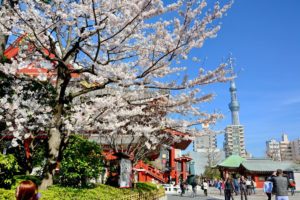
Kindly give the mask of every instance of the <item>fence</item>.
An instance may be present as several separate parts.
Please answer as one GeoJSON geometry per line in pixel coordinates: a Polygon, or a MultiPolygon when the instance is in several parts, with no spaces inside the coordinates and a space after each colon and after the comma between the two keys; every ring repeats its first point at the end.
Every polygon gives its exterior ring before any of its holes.
{"type": "Polygon", "coordinates": [[[141,192],[140,192],[136,194],[129,195],[122,198],[121,199],[119,198],[117,199],[124,200],[158,200],[163,198],[164,196],[165,198],[165,194],[164,190],[158,190],[160,191],[144,192],[145,193],[141,192]]]}

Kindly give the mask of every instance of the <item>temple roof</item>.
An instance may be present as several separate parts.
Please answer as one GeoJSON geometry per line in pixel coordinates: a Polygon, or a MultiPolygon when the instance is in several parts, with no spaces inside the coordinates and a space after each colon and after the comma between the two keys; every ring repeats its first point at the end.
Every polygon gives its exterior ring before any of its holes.
{"type": "MultiPolygon", "coordinates": [[[[46,68],[41,67],[37,67],[35,66],[39,65],[43,66],[43,63],[39,61],[32,61],[32,62],[28,64],[29,65],[25,67],[17,70],[17,74],[25,74],[32,77],[36,77],[40,75],[41,74],[45,74],[48,78],[58,76],[54,67],[50,70],[46,68]]],[[[18,55],[21,46],[26,45],[25,42],[26,34],[19,36],[4,52],[4,56],[8,59],[11,59],[16,57],[18,55]]],[[[55,55],[50,52],[46,49],[42,49],[43,53],[51,58],[55,58],[55,55]]],[[[30,47],[26,49],[27,53],[30,53],[36,50],[32,47],[30,47]]],[[[71,73],[71,77],[74,78],[79,78],[79,74],[75,73],[71,73]]],[[[74,68],[72,65],[68,65],[69,70],[74,68]]]]}
{"type": "Polygon", "coordinates": [[[218,163],[217,167],[232,168],[239,168],[240,164],[244,161],[245,161],[245,158],[243,158],[237,155],[231,155],[219,164],[218,163]]]}
{"type": "Polygon", "coordinates": [[[178,136],[182,137],[180,141],[178,142],[174,142],[172,146],[177,149],[185,150],[190,144],[193,141],[189,139],[188,138],[189,134],[188,133],[184,133],[173,129],[167,128],[164,131],[164,132],[169,133],[174,136],[178,136]]]}
{"type": "Polygon", "coordinates": [[[249,172],[264,173],[271,173],[277,170],[277,169],[281,169],[284,171],[300,171],[300,165],[295,163],[291,161],[286,161],[282,162],[278,161],[274,161],[269,159],[246,159],[241,157],[237,155],[232,155],[216,166],[215,167],[222,169],[240,170],[244,170],[249,172]]]}
{"type": "Polygon", "coordinates": [[[300,171],[300,165],[298,164],[296,164],[290,161],[286,161],[282,162],[278,161],[274,161],[269,159],[248,159],[241,163],[241,168],[243,168],[247,171],[256,172],[273,172],[277,170],[277,169],[281,169],[284,171],[300,171]]]}
{"type": "Polygon", "coordinates": [[[173,159],[177,162],[182,162],[183,161],[188,162],[192,160],[192,158],[184,155],[180,157],[173,159]]]}

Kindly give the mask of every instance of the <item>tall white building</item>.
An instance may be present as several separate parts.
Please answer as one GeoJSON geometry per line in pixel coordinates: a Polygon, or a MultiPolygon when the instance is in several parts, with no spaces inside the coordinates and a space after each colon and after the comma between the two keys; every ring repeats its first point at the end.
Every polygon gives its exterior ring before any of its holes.
{"type": "Polygon", "coordinates": [[[189,156],[193,159],[194,167],[194,171],[195,175],[200,175],[204,173],[205,169],[205,167],[209,166],[213,166],[225,158],[224,151],[217,148],[217,143],[216,134],[215,134],[211,131],[205,135],[198,137],[196,137],[193,143],[193,152],[189,152],[189,156]]]}
{"type": "Polygon", "coordinates": [[[225,130],[225,143],[224,148],[226,156],[227,157],[229,157],[231,155],[238,155],[242,157],[246,157],[245,143],[244,140],[244,127],[241,125],[228,125],[225,130]]]}
{"type": "Polygon", "coordinates": [[[209,150],[213,150],[217,148],[217,144],[216,135],[214,134],[208,134],[203,136],[195,138],[194,142],[193,143],[193,150],[196,152],[207,152],[209,150]]]}
{"type": "Polygon", "coordinates": [[[274,139],[272,139],[266,142],[267,151],[266,149],[267,156],[271,158],[272,160],[281,161],[280,147],[279,142],[274,139]]]}
{"type": "Polygon", "coordinates": [[[244,129],[243,125],[240,124],[239,117],[239,104],[237,99],[236,90],[237,90],[235,84],[234,80],[232,80],[230,85],[231,101],[229,105],[229,108],[231,112],[232,122],[232,124],[227,126],[225,130],[225,134],[224,147],[226,157],[228,157],[231,155],[238,155],[242,157],[246,157],[245,143],[244,134],[244,129]]]}
{"type": "Polygon", "coordinates": [[[291,143],[288,139],[288,138],[287,134],[283,134],[282,137],[282,141],[279,142],[280,148],[281,159],[282,161],[287,160],[293,160],[293,155],[292,150],[291,143]]]}

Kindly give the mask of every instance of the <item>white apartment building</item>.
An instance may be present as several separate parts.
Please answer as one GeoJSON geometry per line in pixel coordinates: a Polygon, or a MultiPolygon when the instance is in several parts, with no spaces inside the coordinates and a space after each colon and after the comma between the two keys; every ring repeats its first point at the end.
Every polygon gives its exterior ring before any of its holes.
{"type": "Polygon", "coordinates": [[[300,161],[300,138],[296,140],[292,141],[290,141],[288,140],[288,136],[287,134],[283,134],[282,136],[282,140],[280,141],[279,142],[274,139],[272,139],[266,142],[267,151],[266,152],[267,156],[274,160],[283,161],[300,161]]]}
{"type": "Polygon", "coordinates": [[[266,142],[267,151],[266,152],[268,157],[269,157],[273,160],[277,161],[281,161],[281,157],[280,150],[279,142],[274,139],[272,139],[266,142]]]}
{"type": "Polygon", "coordinates": [[[289,160],[293,160],[293,155],[292,150],[291,143],[288,139],[288,138],[287,134],[283,134],[282,137],[282,141],[279,142],[280,148],[281,160],[284,161],[289,160]]]}
{"type": "Polygon", "coordinates": [[[245,143],[244,138],[244,127],[241,125],[228,125],[225,130],[225,139],[224,148],[226,155],[226,157],[229,157],[231,155],[238,155],[242,157],[246,157],[245,143]]]}
{"type": "Polygon", "coordinates": [[[215,150],[217,148],[217,144],[216,135],[214,134],[208,134],[200,137],[196,137],[194,141],[193,142],[193,150],[196,152],[207,152],[209,150],[215,150]]]}

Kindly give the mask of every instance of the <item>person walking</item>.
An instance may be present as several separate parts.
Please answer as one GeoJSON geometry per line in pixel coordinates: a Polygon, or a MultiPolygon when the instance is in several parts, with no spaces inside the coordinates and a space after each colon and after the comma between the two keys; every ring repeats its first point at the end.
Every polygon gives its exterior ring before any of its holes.
{"type": "Polygon", "coordinates": [[[253,180],[255,179],[251,179],[251,187],[253,194],[256,194],[256,189],[257,185],[255,181],[253,180]]]}
{"type": "Polygon", "coordinates": [[[182,197],[184,193],[185,195],[185,191],[186,187],[184,182],[182,180],[180,183],[181,195],[182,197]]]}
{"type": "Polygon", "coordinates": [[[291,195],[294,196],[295,190],[296,185],[295,180],[291,179],[289,181],[289,186],[291,190],[291,195]]]}
{"type": "Polygon", "coordinates": [[[208,192],[208,184],[206,179],[204,179],[203,184],[203,188],[205,196],[209,195],[208,194],[207,190],[208,192]]]}
{"type": "Polygon", "coordinates": [[[268,198],[268,200],[271,200],[273,185],[273,183],[271,181],[271,177],[265,177],[264,187],[263,189],[266,194],[268,198]]]}
{"type": "Polygon", "coordinates": [[[236,176],[235,174],[233,180],[235,190],[235,194],[238,195],[240,191],[239,186],[239,181],[237,177],[236,176]]]}
{"type": "Polygon", "coordinates": [[[224,185],[224,190],[225,200],[230,200],[232,197],[232,200],[234,200],[234,198],[232,194],[234,190],[234,187],[232,179],[229,177],[228,176],[225,180],[224,185]]]}
{"type": "Polygon", "coordinates": [[[195,180],[191,183],[192,189],[192,193],[191,197],[193,198],[196,197],[197,188],[197,184],[195,180]]]}
{"type": "Polygon", "coordinates": [[[289,200],[288,193],[288,189],[289,185],[287,177],[285,177],[284,178],[282,169],[277,169],[276,176],[275,175],[272,179],[273,187],[273,193],[274,193],[276,197],[275,200],[289,200]]]}
{"type": "Polygon", "coordinates": [[[221,195],[222,195],[223,183],[221,179],[219,180],[218,180],[216,184],[216,188],[219,190],[220,194],[221,195]]]}
{"type": "Polygon", "coordinates": [[[251,195],[251,179],[250,181],[249,176],[246,180],[246,181],[247,195],[251,195]]]}
{"type": "Polygon", "coordinates": [[[243,199],[245,196],[245,200],[247,200],[247,190],[246,181],[244,176],[241,176],[240,179],[240,183],[239,181],[240,187],[239,186],[240,190],[241,200],[243,200],[243,199]]]}

